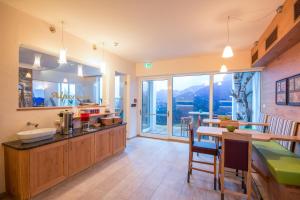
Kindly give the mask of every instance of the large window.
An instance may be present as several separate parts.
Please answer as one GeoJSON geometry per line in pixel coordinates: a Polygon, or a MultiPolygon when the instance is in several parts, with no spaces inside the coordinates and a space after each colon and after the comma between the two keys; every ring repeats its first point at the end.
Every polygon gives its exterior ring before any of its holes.
{"type": "Polygon", "coordinates": [[[194,124],[195,127],[201,124],[202,120],[209,117],[209,111],[210,81],[210,75],[201,75],[199,76],[182,76],[173,78],[173,94],[172,101],[173,120],[172,118],[173,126],[173,130],[172,132],[173,136],[187,137],[187,133],[186,129],[187,125],[187,122],[191,120],[194,124]]]}
{"type": "Polygon", "coordinates": [[[119,114],[118,115],[124,119],[124,102],[125,80],[125,76],[121,74],[117,73],[116,72],[115,79],[115,100],[114,104],[115,108],[115,112],[119,114]]]}
{"type": "Polygon", "coordinates": [[[229,116],[231,119],[232,113],[232,93],[231,95],[233,85],[232,74],[216,74],[215,76],[214,74],[213,93],[213,114],[214,118],[216,118],[220,115],[225,116],[229,116]]]}
{"type": "Polygon", "coordinates": [[[236,72],[238,73],[226,74],[220,74],[214,75],[213,104],[213,117],[217,118],[221,116],[226,116],[235,120],[252,121],[257,121],[260,109],[260,72],[236,72]]]}
{"type": "Polygon", "coordinates": [[[163,77],[168,81],[158,80],[148,80],[146,79],[142,81],[142,94],[141,121],[142,133],[154,133],[167,136],[181,137],[183,138],[188,136],[188,124],[193,122],[194,128],[204,124],[203,120],[207,118],[220,118],[225,116],[234,120],[250,121],[257,122],[259,117],[260,109],[260,72],[238,72],[234,73],[185,76],[163,77]],[[167,85],[169,80],[173,85],[167,85]],[[172,119],[167,117],[172,115],[172,119]]]}
{"type": "Polygon", "coordinates": [[[141,112],[142,116],[142,133],[149,133],[161,135],[167,135],[168,133],[167,119],[168,115],[168,80],[146,80],[142,82],[142,108],[141,112]]]}

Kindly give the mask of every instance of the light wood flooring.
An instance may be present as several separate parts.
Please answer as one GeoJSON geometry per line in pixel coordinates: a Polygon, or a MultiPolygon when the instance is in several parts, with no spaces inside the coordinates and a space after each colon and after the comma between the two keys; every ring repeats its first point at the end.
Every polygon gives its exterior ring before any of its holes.
{"type": "MultiPolygon", "coordinates": [[[[137,137],[128,141],[126,150],[122,153],[108,160],[98,164],[83,172],[72,177],[49,190],[38,195],[34,200],[48,199],[55,200],[78,200],[76,199],[99,200],[103,199],[112,200],[170,200],[209,200],[220,199],[220,191],[213,191],[213,175],[201,172],[194,171],[189,184],[186,181],[188,153],[188,144],[151,139],[137,137]]],[[[230,182],[227,186],[236,189],[240,187],[230,182]]],[[[236,197],[225,195],[225,199],[238,199],[236,197]]],[[[202,159],[210,159],[207,157],[199,157],[202,159]]]]}

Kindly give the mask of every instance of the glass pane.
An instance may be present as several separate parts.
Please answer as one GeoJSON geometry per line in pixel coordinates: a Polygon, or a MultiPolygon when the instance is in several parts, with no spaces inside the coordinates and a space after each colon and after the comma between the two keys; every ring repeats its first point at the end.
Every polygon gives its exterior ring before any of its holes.
{"type": "Polygon", "coordinates": [[[142,82],[142,114],[141,112],[142,118],[142,132],[145,133],[158,134],[163,135],[167,135],[167,116],[168,86],[168,80],[148,80],[142,82]]]}
{"type": "Polygon", "coordinates": [[[70,106],[75,106],[87,103],[95,103],[102,104],[101,98],[102,98],[101,92],[102,81],[100,69],[95,67],[78,63],[69,59],[66,64],[57,64],[58,57],[40,52],[28,48],[20,47],[19,52],[19,83],[18,87],[19,97],[19,107],[37,107],[70,106]]]}
{"type": "Polygon", "coordinates": [[[251,121],[258,122],[260,110],[260,72],[237,72],[239,73],[227,74],[220,74],[214,75],[214,85],[213,106],[214,118],[226,116],[234,120],[251,121]]]}
{"type": "Polygon", "coordinates": [[[172,135],[180,137],[188,137],[187,126],[189,121],[192,121],[195,127],[199,126],[202,122],[202,120],[209,117],[209,97],[210,85],[209,87],[210,80],[209,75],[202,75],[198,76],[189,76],[173,77],[173,95],[172,99],[173,105],[172,112],[173,110],[173,118],[172,120],[173,124],[173,128],[172,135]]]}
{"type": "Polygon", "coordinates": [[[214,118],[218,118],[218,116],[226,116],[230,118],[232,118],[232,96],[231,94],[233,86],[233,75],[231,74],[218,74],[214,75],[214,84],[213,89],[214,87],[213,98],[213,116],[214,118]]]}
{"type": "MultiPolygon", "coordinates": [[[[245,121],[252,121],[257,122],[259,117],[260,109],[260,72],[242,72],[240,73],[234,73],[233,78],[233,103],[232,108],[233,106],[233,111],[232,115],[234,119],[245,121]]],[[[249,127],[245,127],[247,128],[251,128],[250,125],[249,127]]]]}
{"type": "Polygon", "coordinates": [[[114,101],[115,107],[115,112],[117,112],[120,117],[124,119],[124,96],[125,80],[125,76],[123,75],[116,75],[115,78],[115,103],[114,101]]]}

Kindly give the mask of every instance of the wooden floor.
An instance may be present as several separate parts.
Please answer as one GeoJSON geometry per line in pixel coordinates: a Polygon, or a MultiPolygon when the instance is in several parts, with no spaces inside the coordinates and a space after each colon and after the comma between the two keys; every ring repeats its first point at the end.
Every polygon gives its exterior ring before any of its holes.
{"type": "MultiPolygon", "coordinates": [[[[58,200],[88,199],[87,200],[99,199],[130,200],[144,200],[148,199],[155,200],[159,199],[166,200],[209,200],[220,199],[220,191],[213,191],[213,175],[195,171],[192,176],[190,184],[186,183],[188,151],[188,144],[172,142],[143,138],[138,138],[129,140],[125,151],[111,159],[96,165],[80,174],[74,176],[62,183],[34,198],[36,200],[45,199],[58,200]]],[[[239,188],[235,184],[230,182],[227,186],[233,188],[239,188]]],[[[225,199],[239,199],[228,195],[225,195],[225,199]]],[[[210,159],[206,157],[203,159],[210,159]]]]}

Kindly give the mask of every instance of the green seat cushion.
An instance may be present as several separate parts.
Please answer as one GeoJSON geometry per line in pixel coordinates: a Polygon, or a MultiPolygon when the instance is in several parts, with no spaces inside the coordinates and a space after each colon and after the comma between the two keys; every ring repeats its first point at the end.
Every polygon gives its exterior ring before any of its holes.
{"type": "Polygon", "coordinates": [[[279,184],[289,185],[300,186],[300,157],[286,149],[275,141],[265,142],[257,141],[253,141],[253,148],[255,148],[260,155],[265,161],[270,171],[279,184]]]}

